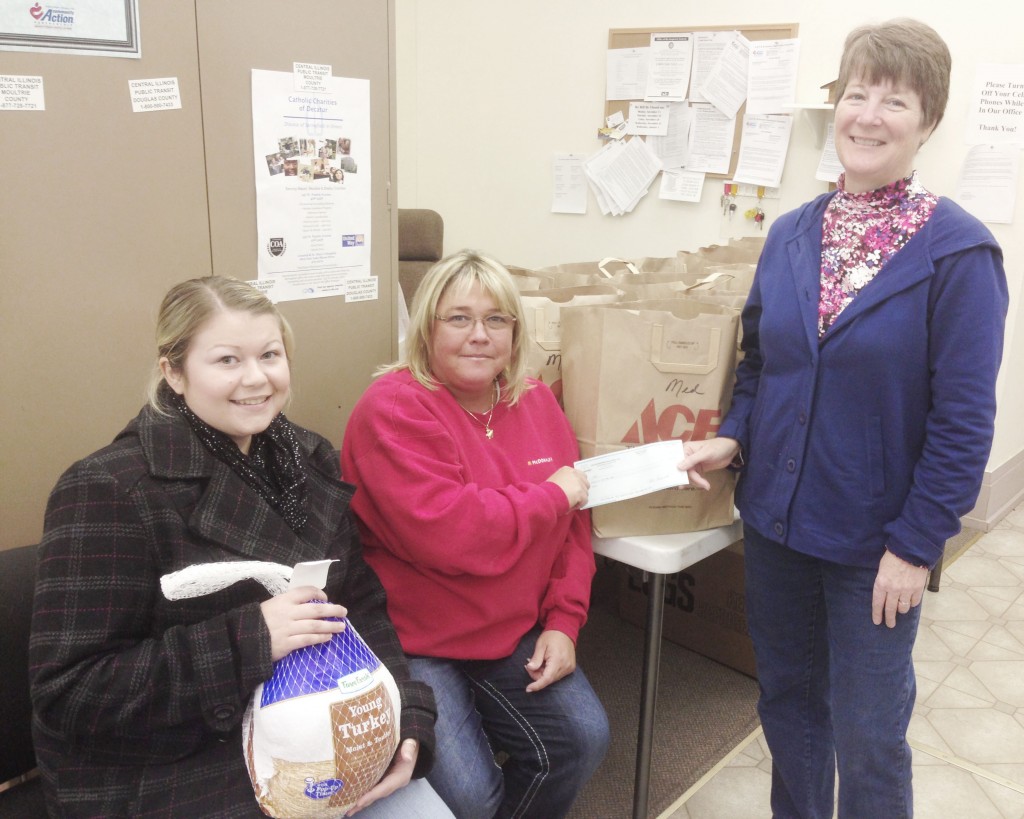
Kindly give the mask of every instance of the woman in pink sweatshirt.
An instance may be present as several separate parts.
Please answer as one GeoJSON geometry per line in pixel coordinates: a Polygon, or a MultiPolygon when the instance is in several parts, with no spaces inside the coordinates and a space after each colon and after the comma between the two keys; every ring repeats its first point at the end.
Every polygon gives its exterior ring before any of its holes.
{"type": "Polygon", "coordinates": [[[511,275],[497,260],[466,250],[440,261],[425,277],[414,298],[405,358],[384,368],[356,406],[347,426],[342,454],[343,475],[359,488],[352,503],[364,536],[366,561],[377,571],[388,595],[388,607],[414,676],[432,685],[438,704],[436,761],[429,780],[458,817],[562,817],[604,756],[609,741],[606,714],[575,660],[575,640],[586,619],[595,564],[590,536],[586,477],[571,465],[579,458],[575,436],[549,388],[527,376],[521,301],[511,275]]]}

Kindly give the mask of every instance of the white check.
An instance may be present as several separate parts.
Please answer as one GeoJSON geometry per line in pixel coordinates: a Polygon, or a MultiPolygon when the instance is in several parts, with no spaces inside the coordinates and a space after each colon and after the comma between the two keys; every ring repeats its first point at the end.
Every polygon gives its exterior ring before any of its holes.
{"type": "Polygon", "coordinates": [[[688,475],[676,467],[684,456],[683,441],[673,439],[606,454],[575,462],[574,467],[584,472],[590,482],[588,501],[582,508],[588,508],[640,496],[664,489],[688,484],[688,475]]]}

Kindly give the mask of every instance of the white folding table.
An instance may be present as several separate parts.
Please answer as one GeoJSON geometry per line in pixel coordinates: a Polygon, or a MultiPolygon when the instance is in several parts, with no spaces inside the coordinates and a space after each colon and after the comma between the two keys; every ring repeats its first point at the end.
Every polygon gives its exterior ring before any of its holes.
{"type": "Polygon", "coordinates": [[[644,654],[633,808],[633,819],[646,819],[647,812],[654,720],[660,659],[666,578],[725,548],[742,537],[742,524],[736,516],[732,524],[699,532],[607,538],[593,537],[594,552],[650,573],[649,596],[646,623],[646,641],[644,654]]]}

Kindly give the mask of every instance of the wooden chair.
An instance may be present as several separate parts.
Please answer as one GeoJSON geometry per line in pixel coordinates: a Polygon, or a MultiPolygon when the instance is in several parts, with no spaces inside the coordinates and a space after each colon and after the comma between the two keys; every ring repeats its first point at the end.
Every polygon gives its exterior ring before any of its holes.
{"type": "Polygon", "coordinates": [[[442,218],[437,212],[427,209],[398,209],[398,250],[399,280],[407,306],[411,306],[412,300],[420,281],[428,270],[442,258],[444,225],[442,218]]]}

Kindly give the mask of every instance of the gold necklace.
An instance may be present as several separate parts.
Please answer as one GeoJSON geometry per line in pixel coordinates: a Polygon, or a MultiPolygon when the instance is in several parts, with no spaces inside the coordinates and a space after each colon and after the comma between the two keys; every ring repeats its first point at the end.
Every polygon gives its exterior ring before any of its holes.
{"type": "Polygon", "coordinates": [[[494,383],[495,389],[495,394],[490,407],[486,414],[486,420],[482,421],[477,415],[458,402],[460,407],[475,421],[484,427],[485,437],[489,440],[493,439],[494,431],[490,425],[493,412],[500,398],[500,385],[496,379],[494,383]]]}

